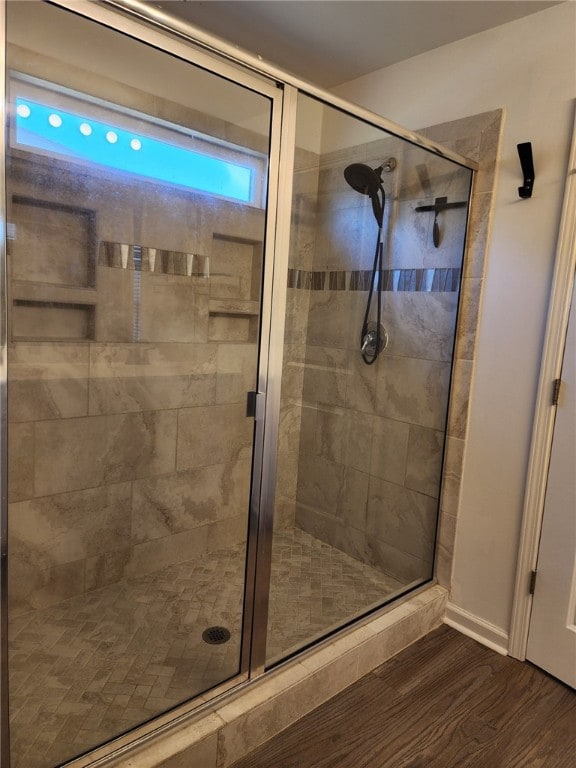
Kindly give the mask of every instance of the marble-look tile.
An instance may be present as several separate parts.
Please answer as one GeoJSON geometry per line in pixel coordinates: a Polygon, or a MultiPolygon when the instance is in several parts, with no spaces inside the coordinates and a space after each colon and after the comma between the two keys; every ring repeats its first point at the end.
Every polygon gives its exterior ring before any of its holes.
{"type": "Polygon", "coordinates": [[[374,539],[368,536],[366,543],[366,554],[367,562],[392,577],[405,584],[410,584],[417,581],[424,581],[432,577],[433,551],[428,558],[424,559],[408,553],[379,539],[374,539]]]}
{"type": "Polygon", "coordinates": [[[464,278],[484,278],[486,266],[486,252],[490,229],[490,223],[492,214],[493,196],[492,192],[480,193],[474,193],[472,200],[467,236],[468,244],[466,252],[464,278]]]}
{"type": "MultiPolygon", "coordinates": [[[[335,527],[332,546],[341,551],[360,563],[366,563],[366,536],[365,531],[361,531],[348,525],[343,520],[335,527]]],[[[361,610],[361,605],[357,607],[361,610]]]]}
{"type": "Polygon", "coordinates": [[[246,417],[245,403],[240,403],[183,409],[179,411],[178,425],[177,469],[181,470],[204,466],[234,462],[251,457],[254,424],[252,419],[246,417]]]}
{"type": "Polygon", "coordinates": [[[342,489],[342,493],[339,500],[337,510],[339,517],[347,527],[356,529],[365,535],[366,527],[366,513],[370,475],[366,472],[362,472],[351,467],[347,467],[344,471],[344,479],[342,489]]]}
{"type": "Polygon", "coordinates": [[[464,440],[453,437],[447,437],[442,487],[441,504],[442,511],[451,515],[456,515],[458,511],[464,449],[464,440]]]}
{"type": "MultiPolygon", "coordinates": [[[[391,621],[387,627],[364,642],[358,649],[358,675],[362,676],[371,672],[390,658],[422,636],[428,633],[441,623],[444,615],[447,599],[447,593],[439,588],[434,587],[434,599],[429,601],[406,614],[396,616],[397,610],[406,607],[401,605],[391,611],[391,621]]],[[[379,623],[377,618],[373,624],[379,623]]]]}
{"type": "Polygon", "coordinates": [[[432,198],[446,196],[450,202],[463,200],[467,199],[471,172],[467,169],[457,166],[449,160],[430,153],[425,150],[415,146],[406,146],[403,153],[403,157],[397,169],[398,177],[398,186],[397,199],[404,200],[418,201],[424,198],[432,198]]]}
{"type": "Polygon", "coordinates": [[[87,415],[88,391],[88,346],[84,344],[50,343],[33,343],[17,342],[8,348],[9,418],[11,422],[73,417],[87,415]]]}
{"type": "Polygon", "coordinates": [[[254,341],[254,327],[253,318],[223,314],[216,314],[210,313],[207,329],[207,339],[213,342],[227,342],[246,343],[254,341]]]}
{"type": "Polygon", "coordinates": [[[480,141],[479,154],[479,170],[477,176],[475,187],[475,191],[479,193],[488,192],[494,190],[496,169],[503,123],[503,110],[498,110],[490,124],[482,130],[480,141]]]}
{"type": "Polygon", "coordinates": [[[216,768],[218,745],[218,734],[216,729],[221,727],[223,723],[217,714],[213,713],[208,716],[204,716],[203,721],[213,717],[214,725],[214,732],[201,738],[195,733],[200,729],[196,726],[187,729],[194,731],[194,736],[190,735],[182,741],[182,748],[177,753],[166,756],[168,750],[175,749],[172,736],[170,748],[167,747],[165,738],[159,739],[157,744],[138,754],[127,758],[120,758],[120,762],[110,762],[110,768],[132,768],[135,764],[132,760],[137,759],[138,768],[191,768],[191,766],[198,766],[198,768],[216,768]],[[188,746],[185,744],[193,739],[193,743],[188,746]]]}
{"type": "Polygon", "coordinates": [[[312,291],[310,297],[307,344],[321,347],[346,349],[348,345],[348,340],[351,333],[350,322],[354,297],[351,291],[312,291]]]}
{"type": "Polygon", "coordinates": [[[36,423],[36,438],[34,460],[35,494],[39,496],[93,487],[173,471],[175,462],[176,436],[176,411],[151,411],[140,413],[80,418],[36,423]]]}
{"type": "Polygon", "coordinates": [[[97,234],[100,241],[123,243],[137,243],[134,233],[134,209],[139,206],[140,202],[138,198],[137,184],[124,183],[120,188],[113,183],[109,184],[102,182],[102,186],[97,190],[91,189],[90,193],[93,207],[98,211],[97,222],[97,234]]]}
{"type": "Polygon", "coordinates": [[[20,550],[27,549],[31,561],[35,560],[40,568],[76,561],[104,552],[110,551],[126,544],[130,536],[131,486],[129,482],[69,493],[57,494],[11,504],[9,531],[10,545],[17,543],[20,550]]]}
{"type": "Polygon", "coordinates": [[[217,404],[242,402],[246,402],[246,393],[257,389],[258,346],[254,343],[241,344],[236,343],[232,344],[221,343],[217,345],[216,364],[216,400],[217,404]]]}
{"type": "Polygon", "coordinates": [[[295,490],[294,493],[294,498],[286,498],[281,496],[279,491],[277,491],[275,502],[274,515],[274,529],[277,531],[281,530],[286,531],[295,527],[295,511],[296,507],[295,500],[295,490]]]}
{"type": "Polygon", "coordinates": [[[205,253],[202,242],[204,213],[201,205],[192,205],[187,195],[175,193],[171,189],[160,184],[155,186],[154,195],[146,195],[143,200],[140,225],[142,244],[161,249],[189,253],[205,253]]]}
{"type": "Polygon", "coordinates": [[[450,363],[410,358],[393,357],[384,353],[379,360],[378,383],[376,394],[376,407],[377,413],[386,417],[437,429],[444,429],[450,378],[450,363]]]}
{"type": "Polygon", "coordinates": [[[309,195],[294,195],[293,200],[294,207],[292,211],[289,250],[289,268],[308,270],[313,269],[316,244],[316,214],[317,200],[309,195]]]}
{"type": "Polygon", "coordinates": [[[214,237],[211,245],[210,264],[211,277],[210,284],[210,296],[219,298],[256,299],[260,294],[261,263],[262,259],[261,250],[261,243],[253,243],[230,238],[214,237]]]}
{"type": "Polygon", "coordinates": [[[245,717],[262,705],[267,705],[291,687],[297,685],[309,677],[310,673],[300,662],[295,662],[279,669],[272,670],[269,675],[254,681],[255,683],[236,695],[232,694],[216,709],[216,713],[224,723],[232,723],[245,717]]]}
{"type": "Polygon", "coordinates": [[[450,589],[451,583],[452,569],[457,518],[442,512],[440,523],[436,552],[435,565],[435,573],[439,584],[450,589]]]}
{"type": "Polygon", "coordinates": [[[450,396],[450,406],[448,422],[448,434],[453,437],[464,439],[466,435],[468,415],[468,411],[473,365],[471,360],[456,359],[454,366],[453,378],[450,396]]]}
{"type": "Polygon", "coordinates": [[[311,536],[315,539],[331,546],[334,539],[338,522],[335,516],[331,515],[309,506],[297,502],[295,505],[295,523],[298,530],[302,531],[311,536]]]}
{"type": "Polygon", "coordinates": [[[92,281],[91,268],[94,255],[91,251],[90,234],[90,218],[80,210],[72,211],[48,204],[40,205],[12,200],[11,209],[11,219],[14,224],[16,234],[12,241],[11,276],[12,280],[21,280],[79,287],[88,287],[92,281]]]}
{"type": "Polygon", "coordinates": [[[347,442],[348,446],[346,456],[346,466],[366,473],[369,472],[371,457],[371,449],[373,425],[373,417],[369,414],[362,413],[352,410],[348,410],[348,419],[347,442]]]}
{"type": "MultiPolygon", "coordinates": [[[[435,217],[434,211],[421,211],[416,209],[426,206],[433,206],[438,195],[432,195],[421,192],[416,198],[395,203],[396,208],[394,212],[393,227],[389,237],[390,246],[386,266],[390,268],[460,268],[462,263],[466,230],[467,207],[446,210],[438,213],[437,220],[439,235],[439,245],[434,246],[433,229],[435,217]]],[[[461,190],[459,198],[457,193],[449,198],[449,202],[468,202],[468,193],[461,190]]]]}
{"type": "Polygon", "coordinates": [[[287,452],[279,453],[277,457],[276,482],[276,489],[277,499],[280,498],[294,502],[297,494],[298,480],[298,470],[300,455],[300,451],[287,452]]]}
{"type": "Polygon", "coordinates": [[[359,563],[366,562],[365,547],[365,532],[347,525],[345,521],[309,507],[297,503],[296,508],[296,522],[299,528],[320,541],[346,554],[359,563]]]}
{"type": "Polygon", "coordinates": [[[319,168],[319,156],[314,153],[307,153],[297,147],[295,155],[293,182],[293,192],[295,195],[300,194],[306,194],[311,195],[315,200],[318,190],[319,168]]]}
{"type": "MultiPolygon", "coordinates": [[[[232,547],[237,554],[238,561],[244,566],[246,551],[246,545],[248,530],[248,508],[245,510],[239,510],[239,514],[225,520],[220,520],[213,523],[208,526],[207,554],[219,551],[227,551],[232,547]]],[[[241,595],[243,587],[242,581],[242,587],[238,589],[236,594],[237,600],[238,614],[241,610],[241,595]]]]}
{"type": "Polygon", "coordinates": [[[405,485],[410,489],[437,499],[439,495],[442,470],[442,460],[444,445],[444,432],[411,424],[408,445],[405,485]]]}
{"type": "Polygon", "coordinates": [[[45,302],[43,297],[39,302],[21,303],[13,304],[11,312],[12,339],[36,340],[71,341],[86,341],[91,339],[94,313],[94,306],[90,304],[80,305],[45,302]]]}
{"type": "Polygon", "coordinates": [[[316,421],[318,410],[316,404],[311,405],[303,404],[302,408],[300,426],[300,435],[299,454],[303,457],[307,456],[312,458],[316,453],[316,421]]]}
{"type": "Polygon", "coordinates": [[[502,110],[498,109],[485,112],[423,128],[419,132],[435,141],[445,144],[465,137],[474,137],[479,135],[485,130],[489,128],[497,117],[502,114],[502,110]]]}
{"type": "Polygon", "coordinates": [[[369,490],[367,512],[367,536],[369,541],[375,539],[397,549],[419,558],[429,557],[434,544],[437,521],[437,500],[425,495],[386,481],[371,477],[369,490]]]}
{"type": "MultiPolygon", "coordinates": [[[[124,578],[127,566],[130,560],[131,548],[125,546],[124,548],[102,553],[86,559],[85,564],[85,588],[87,592],[101,588],[119,582],[124,578]]],[[[127,538],[125,544],[130,540],[127,538]]]]}
{"type": "Polygon", "coordinates": [[[280,408],[278,430],[278,453],[282,455],[299,452],[300,437],[301,417],[302,409],[300,405],[289,402],[282,402],[280,408]]]}
{"type": "MultiPolygon", "coordinates": [[[[317,217],[316,244],[314,262],[314,269],[370,269],[374,259],[374,251],[377,234],[377,227],[369,200],[361,196],[343,188],[343,193],[339,198],[333,194],[324,195],[320,192],[321,207],[317,217]],[[347,199],[352,195],[352,200],[347,199]],[[353,204],[350,208],[349,201],[353,204]]],[[[340,176],[344,185],[344,177],[340,176]]]]}
{"type": "Polygon", "coordinates": [[[479,311],[483,281],[481,278],[464,278],[462,286],[462,294],[460,314],[458,320],[456,350],[456,357],[462,359],[473,360],[476,341],[476,333],[478,325],[479,311]]]}
{"type": "Polygon", "coordinates": [[[375,670],[384,662],[395,655],[412,642],[413,632],[404,623],[408,617],[404,617],[399,621],[393,622],[387,629],[367,639],[358,649],[358,675],[364,675],[375,670]]]}
{"type": "Polygon", "coordinates": [[[34,423],[16,423],[8,425],[8,497],[11,502],[34,497],[34,423]]]}
{"type": "Polygon", "coordinates": [[[144,342],[192,342],[198,339],[196,325],[203,313],[207,317],[207,304],[203,307],[202,296],[195,291],[189,278],[169,275],[151,275],[143,271],[141,278],[140,340],[144,342]]]}
{"type": "Polygon", "coordinates": [[[136,312],[133,286],[134,280],[134,272],[111,267],[97,266],[98,304],[95,321],[95,340],[102,342],[130,342],[138,340],[138,334],[134,324],[134,320],[136,312]]]}
{"type": "Polygon", "coordinates": [[[414,210],[419,205],[427,205],[434,202],[419,196],[417,202],[411,199],[399,201],[392,203],[394,208],[391,232],[389,234],[389,244],[386,255],[386,268],[393,269],[399,269],[424,268],[423,254],[426,249],[426,244],[430,242],[432,237],[433,214],[419,213],[414,210]]]}
{"type": "Polygon", "coordinates": [[[320,457],[307,457],[302,458],[299,465],[299,476],[297,500],[301,504],[336,516],[339,502],[342,495],[344,480],[341,465],[326,460],[320,457]]]}
{"type": "Polygon", "coordinates": [[[326,404],[337,406],[342,406],[346,404],[346,396],[349,376],[348,365],[348,353],[346,349],[309,345],[306,350],[306,365],[304,375],[303,400],[308,404],[314,405],[320,401],[326,404]]]}
{"type": "Polygon", "coordinates": [[[301,401],[304,385],[304,381],[305,363],[300,360],[290,360],[285,357],[283,363],[283,368],[281,390],[281,397],[282,401],[290,400],[295,401],[301,401]]]}
{"type": "Polygon", "coordinates": [[[316,416],[315,453],[329,461],[343,464],[361,470],[367,471],[370,463],[370,449],[372,434],[372,416],[343,408],[332,408],[319,403],[316,416]]]}
{"type": "Polygon", "coordinates": [[[287,294],[285,320],[285,329],[284,336],[287,343],[301,344],[302,345],[306,344],[309,319],[308,314],[310,299],[310,292],[299,288],[287,288],[287,294]]]}
{"type": "Polygon", "coordinates": [[[380,357],[373,365],[366,365],[358,351],[354,351],[349,354],[349,371],[345,403],[352,410],[369,414],[374,414],[376,410],[377,396],[377,391],[379,384],[379,375],[380,369],[384,363],[384,356],[380,357]]]}
{"type": "Polygon", "coordinates": [[[151,573],[175,564],[199,557],[207,553],[210,524],[139,543],[132,547],[130,554],[130,560],[126,567],[126,575],[135,576],[151,573]]]}
{"type": "Polygon", "coordinates": [[[131,344],[127,345],[109,344],[92,344],[90,351],[90,411],[92,415],[148,410],[160,410],[211,404],[215,401],[216,381],[216,363],[217,349],[215,345],[184,344],[131,344]]]}
{"type": "Polygon", "coordinates": [[[73,596],[84,593],[84,560],[60,564],[47,568],[39,568],[35,558],[25,551],[16,546],[12,548],[8,580],[8,596],[10,608],[12,615],[56,604],[73,596]]]}
{"type": "Polygon", "coordinates": [[[396,484],[403,485],[406,474],[406,466],[410,428],[410,424],[374,415],[373,420],[373,436],[370,469],[370,474],[396,484]]]}
{"type": "Polygon", "coordinates": [[[250,464],[247,459],[233,464],[219,464],[157,477],[138,480],[133,483],[132,512],[132,541],[141,542],[169,535],[242,514],[247,515],[250,486],[250,464]]]}

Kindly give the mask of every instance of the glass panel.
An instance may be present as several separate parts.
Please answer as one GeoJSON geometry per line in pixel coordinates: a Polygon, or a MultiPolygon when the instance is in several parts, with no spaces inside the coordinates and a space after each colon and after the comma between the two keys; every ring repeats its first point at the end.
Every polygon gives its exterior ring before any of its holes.
{"type": "Polygon", "coordinates": [[[8,163],[9,304],[9,654],[12,766],[24,768],[47,768],[63,762],[239,674],[245,566],[254,421],[246,416],[246,392],[256,385],[271,100],[121,34],[44,3],[28,2],[8,4],[10,145],[8,163]],[[209,175],[194,176],[200,157],[209,175]]]}
{"type": "Polygon", "coordinates": [[[298,102],[297,139],[279,445],[277,495],[269,613],[267,657],[269,665],[432,577],[447,410],[471,171],[300,94],[298,102]],[[379,297],[382,330],[377,332],[379,297]]]}

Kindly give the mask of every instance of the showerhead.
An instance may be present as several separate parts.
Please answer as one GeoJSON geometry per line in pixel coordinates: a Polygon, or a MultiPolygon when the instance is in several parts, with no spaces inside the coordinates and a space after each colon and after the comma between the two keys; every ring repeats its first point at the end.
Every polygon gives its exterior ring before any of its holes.
{"type": "Polygon", "coordinates": [[[365,164],[355,163],[348,166],[344,169],[344,177],[348,184],[356,191],[370,197],[374,214],[379,227],[382,227],[384,203],[384,191],[381,176],[383,165],[374,170],[365,164]],[[382,201],[380,201],[379,192],[382,196],[382,201]]]}
{"type": "Polygon", "coordinates": [[[347,166],[344,170],[344,177],[348,184],[356,191],[369,196],[376,195],[381,187],[381,178],[377,171],[382,169],[375,170],[364,164],[358,163],[347,166]]]}

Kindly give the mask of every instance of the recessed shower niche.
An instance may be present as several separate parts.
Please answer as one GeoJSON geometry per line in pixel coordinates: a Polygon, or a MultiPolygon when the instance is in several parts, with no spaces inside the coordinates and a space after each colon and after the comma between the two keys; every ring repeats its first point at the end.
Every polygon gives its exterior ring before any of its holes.
{"type": "Polygon", "coordinates": [[[13,308],[11,335],[16,340],[68,339],[87,340],[94,337],[94,317],[95,307],[91,291],[95,286],[96,236],[95,212],[91,210],[50,200],[13,194],[11,204],[12,218],[9,234],[9,267],[11,279],[13,308]]]}
{"type": "Polygon", "coordinates": [[[432,581],[446,423],[467,209],[439,211],[433,238],[434,217],[416,211],[440,198],[467,201],[472,173],[465,159],[378,119],[370,120],[239,67],[97,4],[75,12],[48,2],[8,4],[8,102],[7,185],[9,332],[7,340],[8,435],[8,537],[7,666],[10,676],[9,759],[12,768],[53,768],[64,763],[82,766],[170,720],[251,679],[378,608],[432,581]],[[375,221],[371,200],[348,186],[343,171],[354,162],[379,171],[383,194],[381,223],[375,221]],[[381,319],[390,339],[372,365],[363,360],[361,335],[369,293],[373,294],[368,323],[381,319]],[[212,644],[202,638],[217,626],[227,642],[212,644]],[[382,261],[373,267],[377,239],[382,261]]]}

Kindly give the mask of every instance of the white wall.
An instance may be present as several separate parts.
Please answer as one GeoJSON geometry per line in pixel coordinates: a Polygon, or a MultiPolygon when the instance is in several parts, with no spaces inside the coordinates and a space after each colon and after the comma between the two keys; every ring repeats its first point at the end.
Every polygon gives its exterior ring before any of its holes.
{"type": "Polygon", "coordinates": [[[410,128],[415,129],[502,107],[505,111],[504,137],[496,196],[494,225],[487,269],[462,488],[461,511],[457,533],[452,602],[507,633],[510,620],[526,472],[540,360],[565,177],[576,88],[576,3],[569,2],[434,50],[338,87],[334,92],[410,128]],[[537,175],[532,200],[520,200],[516,192],[521,180],[516,143],[532,141],[537,175]]]}

